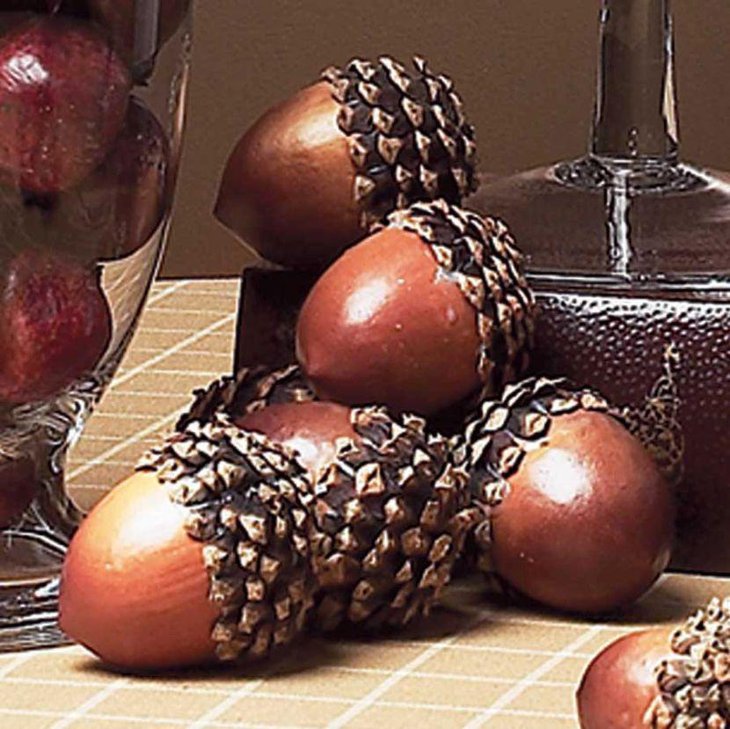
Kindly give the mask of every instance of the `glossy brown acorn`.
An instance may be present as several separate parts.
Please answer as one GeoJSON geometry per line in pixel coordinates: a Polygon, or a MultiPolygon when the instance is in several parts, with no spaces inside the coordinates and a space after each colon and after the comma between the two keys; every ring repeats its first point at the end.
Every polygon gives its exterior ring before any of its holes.
{"type": "Polygon", "coordinates": [[[203,545],[189,538],[184,529],[186,510],[171,501],[154,473],[140,471],[115,488],[94,508],[72,540],[63,569],[60,603],[60,624],[63,631],[112,665],[138,670],[161,669],[212,662],[215,657],[215,646],[210,637],[219,611],[208,598],[209,584],[203,561],[203,545]]]}
{"type": "Polygon", "coordinates": [[[458,401],[478,389],[480,381],[476,366],[479,341],[476,312],[454,282],[438,275],[438,265],[429,249],[415,233],[386,228],[349,250],[324,273],[313,289],[302,308],[297,329],[297,355],[303,370],[321,398],[354,405],[383,404],[395,411],[432,414],[458,401]]]}
{"type": "Polygon", "coordinates": [[[598,613],[628,606],[651,586],[669,562],[673,540],[675,508],[671,490],[643,445],[611,416],[598,412],[580,411],[554,418],[548,437],[527,452],[517,472],[509,480],[509,493],[493,511],[491,556],[495,572],[521,593],[552,607],[573,612],[598,613]]]}
{"type": "Polygon", "coordinates": [[[659,690],[655,671],[662,661],[672,657],[669,631],[665,629],[655,629],[629,634],[610,644],[592,661],[585,673],[577,693],[577,702],[581,729],[647,729],[652,726],[644,720],[648,709],[659,694],[659,690]]]}
{"type": "Polygon", "coordinates": [[[244,134],[230,156],[223,176],[215,211],[220,221],[264,258],[289,267],[322,269],[392,212],[420,200],[444,199],[455,205],[476,188],[474,130],[466,120],[461,100],[447,76],[433,73],[424,59],[414,57],[412,70],[385,55],[374,62],[354,58],[345,67],[325,69],[320,82],[307,87],[270,109],[244,134]]]}
{"type": "Polygon", "coordinates": [[[296,452],[299,461],[314,477],[334,460],[337,451],[336,442],[340,438],[360,439],[350,420],[351,409],[338,404],[326,402],[275,404],[256,411],[235,421],[243,429],[262,433],[274,442],[278,443],[296,452]]]}
{"type": "Polygon", "coordinates": [[[267,111],[243,136],[231,154],[224,172],[215,211],[219,220],[239,235],[264,258],[285,265],[300,267],[317,267],[331,260],[364,234],[360,226],[358,206],[353,195],[356,172],[349,155],[347,140],[338,127],[337,118],[339,107],[327,82],[322,81],[304,89],[267,111]]]}

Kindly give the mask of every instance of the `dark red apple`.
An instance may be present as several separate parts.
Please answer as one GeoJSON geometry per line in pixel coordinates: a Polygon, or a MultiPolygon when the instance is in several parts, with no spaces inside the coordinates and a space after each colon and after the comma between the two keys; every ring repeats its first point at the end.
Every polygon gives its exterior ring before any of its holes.
{"type": "Polygon", "coordinates": [[[34,466],[31,459],[26,457],[17,457],[15,458],[0,459],[0,528],[6,527],[18,519],[32,502],[37,489],[37,482],[34,466]]]}
{"type": "Polygon", "coordinates": [[[142,101],[132,97],[123,129],[110,153],[99,168],[78,186],[59,195],[45,219],[49,239],[63,239],[64,244],[85,260],[122,257],[135,251],[147,241],[161,223],[166,206],[167,182],[169,166],[170,146],[166,133],[154,115],[142,101]]]}
{"type": "Polygon", "coordinates": [[[125,65],[103,37],[90,24],[57,16],[43,16],[13,29],[0,39],[0,172],[6,182],[37,193],[51,193],[66,189],[78,183],[103,161],[122,127],[127,109],[131,80],[125,65]]]}
{"type": "Polygon", "coordinates": [[[60,390],[97,364],[105,352],[111,337],[112,325],[110,308],[100,287],[96,273],[51,254],[28,250],[16,256],[10,263],[0,289],[0,401],[17,404],[40,400],[60,390]]]}

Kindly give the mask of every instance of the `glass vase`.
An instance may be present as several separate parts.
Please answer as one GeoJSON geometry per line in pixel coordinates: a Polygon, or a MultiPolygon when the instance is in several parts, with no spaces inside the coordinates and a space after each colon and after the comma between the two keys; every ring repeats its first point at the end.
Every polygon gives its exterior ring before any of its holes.
{"type": "Polygon", "coordinates": [[[191,42],[189,0],[10,0],[0,9],[0,650],[13,650],[65,642],[57,626],[58,576],[68,542],[83,515],[69,498],[64,480],[65,457],[114,374],[134,332],[163,251],[178,166],[191,42]]]}

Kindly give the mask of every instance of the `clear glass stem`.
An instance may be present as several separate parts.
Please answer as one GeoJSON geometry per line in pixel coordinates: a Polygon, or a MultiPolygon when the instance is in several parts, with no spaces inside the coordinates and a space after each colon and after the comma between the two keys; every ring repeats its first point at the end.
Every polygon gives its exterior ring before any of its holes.
{"type": "Polygon", "coordinates": [[[597,95],[592,137],[591,152],[594,157],[620,163],[676,161],[678,150],[678,137],[673,56],[673,28],[669,0],[603,0],[600,23],[600,53],[597,95]]]}

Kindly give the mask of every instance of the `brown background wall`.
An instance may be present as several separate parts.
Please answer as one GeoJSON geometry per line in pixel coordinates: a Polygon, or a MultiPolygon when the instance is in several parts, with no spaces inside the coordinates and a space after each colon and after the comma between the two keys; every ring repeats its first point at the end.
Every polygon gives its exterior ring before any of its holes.
{"type": "MultiPolygon", "coordinates": [[[[386,52],[404,60],[417,51],[427,57],[434,69],[446,71],[455,79],[477,131],[483,170],[508,172],[580,154],[585,148],[593,96],[598,0],[198,0],[188,132],[170,245],[162,273],[185,276],[236,273],[252,258],[210,215],[219,176],[229,151],[242,132],[267,107],[316,77],[324,66],[343,63],[356,54],[371,57],[386,52]]],[[[684,156],[715,167],[730,168],[730,4],[727,0],[675,0],[680,118],[684,156]]]]}

